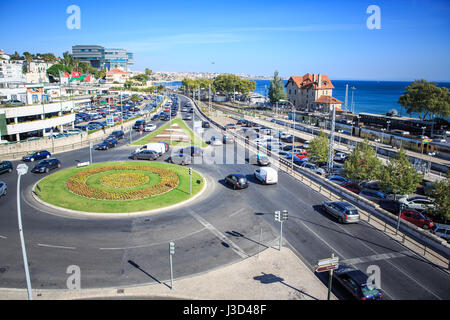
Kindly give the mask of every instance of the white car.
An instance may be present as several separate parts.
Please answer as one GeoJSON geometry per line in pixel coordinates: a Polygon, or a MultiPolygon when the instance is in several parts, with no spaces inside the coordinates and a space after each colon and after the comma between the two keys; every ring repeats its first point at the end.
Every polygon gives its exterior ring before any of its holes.
{"type": "Polygon", "coordinates": [[[425,211],[431,208],[431,209],[435,207],[434,205],[434,201],[430,198],[421,196],[415,196],[417,197],[406,198],[402,198],[398,200],[399,203],[405,205],[406,207],[410,209],[414,209],[420,211],[425,211]]]}
{"type": "Polygon", "coordinates": [[[1,181],[0,182],[0,196],[7,195],[7,184],[5,182],[1,181]]]}
{"type": "Polygon", "coordinates": [[[341,152],[337,152],[334,157],[334,161],[343,161],[347,159],[348,157],[345,153],[341,152]]]}
{"type": "Polygon", "coordinates": [[[301,165],[301,167],[302,167],[315,173],[319,175],[323,175],[325,174],[325,170],[321,168],[320,168],[315,165],[311,163],[306,162],[301,165]]]}
{"type": "Polygon", "coordinates": [[[144,129],[145,132],[151,132],[155,130],[156,129],[156,125],[154,124],[147,124],[144,129]]]}
{"type": "Polygon", "coordinates": [[[222,140],[217,138],[214,135],[212,138],[211,136],[210,144],[213,146],[219,146],[223,144],[222,140]]]}
{"type": "Polygon", "coordinates": [[[276,170],[272,168],[268,167],[261,167],[263,168],[259,168],[254,171],[254,177],[259,181],[264,184],[276,184],[278,181],[278,174],[276,170]]]}

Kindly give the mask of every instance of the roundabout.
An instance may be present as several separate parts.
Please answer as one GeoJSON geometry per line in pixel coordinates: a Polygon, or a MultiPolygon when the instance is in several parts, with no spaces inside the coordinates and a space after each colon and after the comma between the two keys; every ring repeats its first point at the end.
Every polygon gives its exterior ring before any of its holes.
{"type": "Polygon", "coordinates": [[[65,210],[108,214],[115,213],[139,213],[151,211],[180,204],[193,198],[203,190],[206,183],[205,178],[196,171],[192,171],[192,195],[190,191],[190,184],[189,169],[165,163],[153,162],[119,161],[121,162],[106,162],[83,167],[77,167],[59,171],[37,182],[34,188],[35,198],[41,202],[65,210]]]}

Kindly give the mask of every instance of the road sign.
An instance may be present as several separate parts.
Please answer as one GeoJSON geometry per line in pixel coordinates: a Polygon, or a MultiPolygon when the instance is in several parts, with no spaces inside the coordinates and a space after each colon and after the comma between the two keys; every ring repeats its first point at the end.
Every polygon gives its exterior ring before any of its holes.
{"type": "Polygon", "coordinates": [[[339,264],[329,264],[331,265],[321,266],[320,266],[316,268],[316,272],[321,273],[319,272],[324,272],[332,270],[336,270],[339,266],[339,264]]]}
{"type": "Polygon", "coordinates": [[[339,262],[339,258],[338,257],[334,257],[332,258],[331,258],[319,260],[318,265],[319,266],[323,266],[333,264],[337,264],[339,262]]]}
{"type": "Polygon", "coordinates": [[[114,117],[112,116],[108,116],[107,119],[107,125],[109,126],[113,126],[114,124],[114,117]]]}

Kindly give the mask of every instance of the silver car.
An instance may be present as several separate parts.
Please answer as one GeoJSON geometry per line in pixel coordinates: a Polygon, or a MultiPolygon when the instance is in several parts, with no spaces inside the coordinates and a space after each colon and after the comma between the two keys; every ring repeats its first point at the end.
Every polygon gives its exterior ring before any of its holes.
{"type": "Polygon", "coordinates": [[[7,195],[7,184],[5,182],[1,181],[0,182],[0,196],[7,195]]]}
{"type": "Polygon", "coordinates": [[[325,170],[321,168],[320,168],[315,165],[311,163],[306,162],[301,165],[301,167],[302,167],[315,173],[319,175],[323,175],[325,174],[325,170]]]}
{"type": "Polygon", "coordinates": [[[417,197],[406,198],[402,198],[397,201],[404,205],[410,209],[414,209],[420,211],[426,211],[429,209],[434,209],[434,202],[432,199],[425,197],[419,196],[415,196],[417,197]]]}
{"type": "Polygon", "coordinates": [[[359,222],[359,214],[357,209],[351,204],[346,202],[340,201],[335,202],[323,202],[322,207],[324,211],[332,215],[338,219],[339,223],[355,223],[359,222]]]}

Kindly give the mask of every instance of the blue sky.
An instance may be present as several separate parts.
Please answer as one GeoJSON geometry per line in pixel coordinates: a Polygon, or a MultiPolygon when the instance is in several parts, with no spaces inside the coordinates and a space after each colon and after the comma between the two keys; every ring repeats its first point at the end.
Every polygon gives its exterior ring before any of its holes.
{"type": "Polygon", "coordinates": [[[271,1],[177,1],[116,1],[52,0],[30,1],[0,1],[0,48],[8,52],[53,52],[59,56],[76,44],[94,44],[112,48],[123,48],[136,54],[133,70],[142,70],[147,67],[153,70],[172,71],[245,73],[255,75],[272,75],[274,70],[278,70],[282,76],[302,75],[308,72],[327,74],[333,79],[364,80],[411,80],[422,78],[432,81],[450,81],[449,51],[450,47],[450,2],[445,0],[418,1],[414,0],[379,1],[305,1],[301,0],[271,1]],[[381,30],[370,30],[366,27],[367,7],[373,4],[379,6],[381,11],[381,30]],[[66,27],[67,7],[74,4],[81,8],[81,30],[70,30],[66,27]]]}

